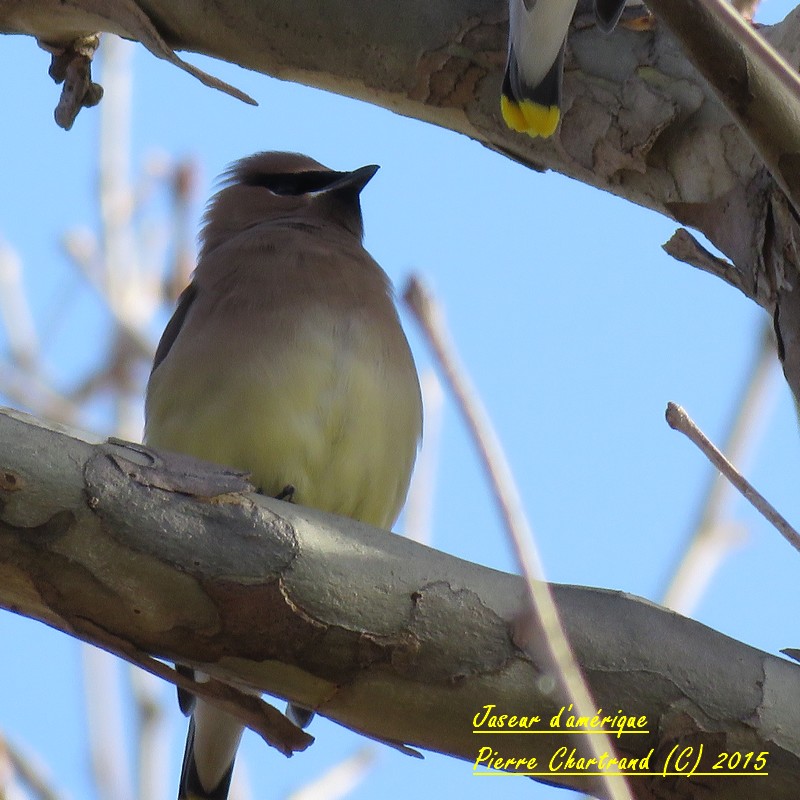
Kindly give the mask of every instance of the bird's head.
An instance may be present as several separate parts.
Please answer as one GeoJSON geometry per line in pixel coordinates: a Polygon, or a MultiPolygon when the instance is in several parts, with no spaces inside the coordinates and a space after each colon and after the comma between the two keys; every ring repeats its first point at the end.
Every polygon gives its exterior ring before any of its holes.
{"type": "Polygon", "coordinates": [[[209,203],[202,236],[204,251],[213,249],[218,242],[265,221],[289,218],[324,221],[340,225],[360,240],[364,233],[359,197],[362,190],[379,168],[375,165],[364,166],[351,172],[334,171],[305,155],[285,152],[263,152],[236,161],[222,177],[222,187],[209,203]]]}

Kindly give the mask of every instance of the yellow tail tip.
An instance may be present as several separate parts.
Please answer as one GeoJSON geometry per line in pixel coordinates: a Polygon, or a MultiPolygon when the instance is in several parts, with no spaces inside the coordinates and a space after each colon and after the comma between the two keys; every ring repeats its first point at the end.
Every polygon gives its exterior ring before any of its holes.
{"type": "Polygon", "coordinates": [[[506,125],[513,130],[526,133],[534,138],[541,136],[546,138],[551,136],[557,128],[560,120],[560,110],[558,106],[543,106],[528,100],[524,100],[518,103],[503,93],[501,97],[501,112],[506,125]]]}

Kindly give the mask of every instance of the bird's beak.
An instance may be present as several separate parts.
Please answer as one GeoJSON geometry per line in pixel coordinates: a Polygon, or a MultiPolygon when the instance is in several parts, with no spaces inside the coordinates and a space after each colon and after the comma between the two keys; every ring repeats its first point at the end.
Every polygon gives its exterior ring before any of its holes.
{"type": "Polygon", "coordinates": [[[354,190],[359,194],[379,169],[379,165],[367,165],[350,172],[338,173],[342,176],[324,188],[326,192],[335,191],[339,191],[345,189],[354,190]]]}

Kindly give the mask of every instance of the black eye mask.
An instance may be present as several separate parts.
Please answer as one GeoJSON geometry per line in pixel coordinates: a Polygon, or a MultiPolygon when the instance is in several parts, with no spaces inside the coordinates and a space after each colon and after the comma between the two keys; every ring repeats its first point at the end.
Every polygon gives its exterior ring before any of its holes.
{"type": "Polygon", "coordinates": [[[291,173],[261,174],[249,176],[243,181],[244,185],[265,187],[275,194],[295,196],[323,191],[329,186],[338,181],[348,173],[326,171],[310,171],[291,173]]]}

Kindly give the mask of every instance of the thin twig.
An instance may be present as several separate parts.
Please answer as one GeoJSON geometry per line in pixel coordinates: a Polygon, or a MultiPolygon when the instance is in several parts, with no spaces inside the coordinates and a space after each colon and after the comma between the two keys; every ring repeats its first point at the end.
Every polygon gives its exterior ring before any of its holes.
{"type": "Polygon", "coordinates": [[[132,779],[125,740],[119,673],[120,662],[109,654],[85,643],[81,648],[84,682],[89,755],[96,793],[101,800],[134,800],[132,779]]]}
{"type": "MultiPolygon", "coordinates": [[[[511,470],[486,412],[458,359],[455,348],[447,331],[440,308],[418,278],[411,277],[402,296],[423,330],[462,412],[492,486],[496,500],[510,536],[521,570],[526,581],[532,613],[543,631],[547,647],[568,694],[579,715],[592,716],[597,710],[565,633],[550,589],[544,578],[542,563],[511,470]]],[[[600,779],[612,800],[632,800],[632,795],[624,778],[601,774],[600,779]]],[[[600,759],[604,752],[614,752],[613,743],[608,735],[589,736],[587,746],[593,756],[600,759]]]]}
{"type": "Polygon", "coordinates": [[[788,522],[736,469],[702,432],[691,419],[683,408],[673,402],[667,404],[666,415],[667,422],[671,427],[687,436],[748,501],[757,510],[769,521],[794,548],[800,551],[800,535],[788,522]]]}
{"type": "MultiPolygon", "coordinates": [[[[26,785],[33,795],[39,800],[62,800],[62,794],[52,786],[46,769],[39,759],[25,753],[7,739],[0,735],[0,759],[6,759],[21,782],[26,785]]],[[[4,787],[0,784],[0,797],[4,787]]]]}
{"type": "Polygon", "coordinates": [[[56,422],[74,427],[79,427],[80,410],[69,398],[57,392],[52,386],[37,375],[24,372],[0,358],[0,394],[20,407],[29,409],[34,414],[56,422]]]}
{"type": "Polygon", "coordinates": [[[196,193],[196,188],[199,178],[199,169],[195,162],[187,158],[175,165],[171,177],[171,198],[172,206],[170,215],[173,249],[173,258],[167,268],[163,283],[163,293],[170,303],[174,303],[188,283],[196,260],[192,227],[191,212],[196,193]]]}
{"type": "Polygon", "coordinates": [[[365,778],[373,766],[376,756],[375,749],[369,745],[360,748],[354,753],[327,770],[320,776],[308,782],[300,789],[288,795],[287,800],[339,800],[350,794],[365,778]]]}
{"type": "Polygon", "coordinates": [[[133,196],[129,176],[132,100],[132,80],[131,61],[133,50],[132,44],[112,35],[106,35],[101,52],[103,82],[108,88],[106,101],[101,105],[98,156],[98,189],[101,224],[102,278],[110,304],[124,319],[131,319],[126,302],[137,287],[130,284],[137,276],[137,256],[131,222],[133,207],[133,196]]]}
{"type": "Polygon", "coordinates": [[[22,265],[18,254],[7,244],[0,239],[0,312],[8,343],[8,348],[15,363],[27,369],[31,369],[37,364],[39,356],[38,340],[29,301],[22,279],[22,265]]]}
{"type": "Polygon", "coordinates": [[[129,176],[130,149],[131,77],[130,60],[132,53],[132,44],[108,33],[100,51],[103,81],[108,90],[106,99],[100,108],[100,124],[98,158],[98,193],[101,227],[99,243],[95,238],[80,231],[68,233],[64,238],[64,248],[72,263],[98,293],[112,315],[114,322],[137,347],[144,358],[150,357],[154,347],[147,327],[158,301],[154,292],[148,290],[132,220],[135,207],[135,199],[129,176]]]}
{"type": "Polygon", "coordinates": [[[232,780],[229,791],[229,800],[253,800],[254,797],[246,761],[241,751],[237,755],[232,780]]]}
{"type": "Polygon", "coordinates": [[[169,773],[168,760],[170,751],[163,698],[164,684],[155,677],[134,666],[129,666],[127,676],[129,680],[135,705],[137,752],[136,774],[137,796],[140,800],[149,800],[166,797],[168,792],[167,781],[169,773]]]}
{"type": "MultiPolygon", "coordinates": [[[[662,599],[663,605],[684,614],[691,612],[727,553],[743,540],[745,534],[743,526],[724,520],[725,509],[729,505],[733,491],[732,486],[718,471],[714,470],[695,526],[662,599]]],[[[744,464],[763,432],[768,414],[765,409],[774,393],[777,375],[774,340],[770,324],[764,324],[758,349],[749,371],[737,407],[737,412],[726,439],[723,450],[731,462],[744,464]]]]}
{"type": "Polygon", "coordinates": [[[436,476],[439,459],[439,449],[444,397],[441,385],[434,371],[428,370],[421,375],[424,417],[422,448],[417,460],[409,491],[404,514],[404,533],[408,538],[421,543],[430,544],[431,539],[433,504],[435,493],[436,476]]]}

